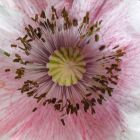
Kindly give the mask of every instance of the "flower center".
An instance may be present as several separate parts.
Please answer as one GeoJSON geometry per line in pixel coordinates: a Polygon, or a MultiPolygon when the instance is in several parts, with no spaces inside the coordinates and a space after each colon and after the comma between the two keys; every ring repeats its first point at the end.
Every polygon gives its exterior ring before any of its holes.
{"type": "Polygon", "coordinates": [[[52,78],[53,82],[54,82],[62,86],[70,86],[75,84],[79,82],[78,81],[82,79],[83,75],[86,71],[85,67],[86,65],[84,58],[80,52],[81,51],[77,48],[65,48],[63,47],[58,50],[55,50],[54,53],[50,56],[49,61],[47,64],[48,72],[48,73],[52,78]]]}

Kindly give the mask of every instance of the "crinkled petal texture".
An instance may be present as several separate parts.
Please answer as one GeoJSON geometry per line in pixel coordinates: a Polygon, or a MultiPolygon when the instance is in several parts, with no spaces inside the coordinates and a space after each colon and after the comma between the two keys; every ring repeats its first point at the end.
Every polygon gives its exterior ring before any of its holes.
{"type": "Polygon", "coordinates": [[[112,140],[123,139],[122,135],[128,129],[126,117],[133,113],[138,111],[140,106],[139,100],[140,96],[138,92],[140,84],[139,82],[140,72],[139,68],[140,58],[140,49],[138,45],[140,42],[139,35],[133,33],[128,30],[130,26],[127,19],[127,8],[130,3],[126,1],[122,2],[122,0],[99,0],[101,1],[93,0],[53,0],[55,1],[47,0],[4,0],[0,3],[7,8],[1,8],[0,15],[4,24],[0,24],[0,61],[1,61],[0,68],[0,136],[8,135],[10,140],[104,140],[112,140]],[[119,78],[119,82],[114,91],[113,96],[102,105],[96,105],[96,113],[93,115],[81,110],[78,116],[69,114],[65,121],[65,126],[62,125],[59,112],[55,111],[50,105],[46,106],[38,105],[38,110],[32,113],[32,109],[37,106],[36,101],[23,95],[17,90],[21,86],[21,81],[14,80],[14,75],[4,72],[5,68],[10,67],[12,71],[17,68],[10,62],[12,61],[8,59],[2,54],[3,50],[7,51],[10,44],[20,33],[21,35],[25,23],[31,21],[28,18],[43,10],[49,11],[50,6],[53,5],[61,10],[64,6],[68,9],[71,16],[81,19],[89,10],[92,21],[99,19],[103,20],[102,28],[100,32],[101,38],[100,42],[93,44],[93,48],[103,43],[110,47],[105,49],[103,53],[110,53],[110,48],[118,44],[126,49],[126,54],[121,64],[121,74],[119,78]],[[21,15],[14,15],[20,11],[21,15]],[[15,13],[10,14],[13,9],[15,13]]]}

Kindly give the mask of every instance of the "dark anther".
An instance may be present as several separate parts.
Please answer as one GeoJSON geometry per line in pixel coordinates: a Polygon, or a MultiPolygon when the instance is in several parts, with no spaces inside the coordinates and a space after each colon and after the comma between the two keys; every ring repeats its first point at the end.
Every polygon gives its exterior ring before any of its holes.
{"type": "Polygon", "coordinates": [[[102,99],[97,99],[97,102],[100,104],[102,104],[102,99]]]}
{"type": "Polygon", "coordinates": [[[59,104],[55,104],[54,106],[55,110],[60,110],[61,105],[59,104]]]}
{"type": "Polygon", "coordinates": [[[73,19],[73,26],[77,26],[78,24],[78,20],[77,19],[73,19]]]}
{"type": "Polygon", "coordinates": [[[4,54],[5,55],[9,57],[10,57],[10,54],[9,53],[5,51],[4,54]]]}
{"type": "Polygon", "coordinates": [[[100,51],[104,50],[106,46],[104,45],[100,46],[99,49],[100,51]]]}
{"type": "Polygon", "coordinates": [[[96,113],[94,108],[92,106],[91,108],[91,113],[94,114],[96,113]]]}
{"type": "Polygon", "coordinates": [[[95,41],[98,42],[99,40],[99,35],[97,33],[95,36],[95,41]]]}
{"type": "Polygon", "coordinates": [[[9,72],[11,70],[9,69],[5,69],[5,72],[9,72]]]}
{"type": "Polygon", "coordinates": [[[31,111],[34,112],[38,109],[36,108],[35,108],[31,111]]]}
{"type": "Polygon", "coordinates": [[[40,17],[45,18],[46,18],[45,12],[43,11],[42,10],[40,17]]]}
{"type": "Polygon", "coordinates": [[[64,119],[61,119],[61,122],[63,126],[65,126],[65,122],[64,119]]]}
{"type": "Polygon", "coordinates": [[[56,102],[56,98],[54,98],[50,101],[54,104],[56,102]]]}
{"type": "Polygon", "coordinates": [[[16,48],[18,46],[15,44],[11,44],[12,49],[13,48],[16,48]]]}

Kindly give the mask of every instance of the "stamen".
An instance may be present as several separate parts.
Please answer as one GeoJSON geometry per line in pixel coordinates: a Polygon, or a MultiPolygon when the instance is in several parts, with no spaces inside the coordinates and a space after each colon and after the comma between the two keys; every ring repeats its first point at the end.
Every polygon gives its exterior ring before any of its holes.
{"type": "Polygon", "coordinates": [[[10,53],[9,53],[5,51],[4,50],[4,55],[8,57],[10,57],[10,53]]]}

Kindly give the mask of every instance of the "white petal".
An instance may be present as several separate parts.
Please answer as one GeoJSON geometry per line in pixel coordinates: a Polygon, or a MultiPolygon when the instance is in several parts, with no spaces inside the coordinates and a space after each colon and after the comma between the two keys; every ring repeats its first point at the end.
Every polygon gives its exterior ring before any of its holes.
{"type": "Polygon", "coordinates": [[[3,49],[11,48],[9,47],[13,40],[16,40],[19,35],[20,35],[22,31],[20,30],[22,30],[23,22],[23,17],[19,12],[14,10],[10,8],[5,8],[7,7],[0,6],[0,48],[5,48],[3,49]]]}
{"type": "Polygon", "coordinates": [[[140,33],[140,13],[139,15],[140,11],[140,1],[136,0],[133,0],[133,4],[131,4],[129,12],[129,17],[130,23],[133,27],[135,30],[135,31],[140,33]]]}

